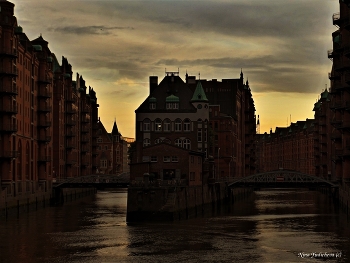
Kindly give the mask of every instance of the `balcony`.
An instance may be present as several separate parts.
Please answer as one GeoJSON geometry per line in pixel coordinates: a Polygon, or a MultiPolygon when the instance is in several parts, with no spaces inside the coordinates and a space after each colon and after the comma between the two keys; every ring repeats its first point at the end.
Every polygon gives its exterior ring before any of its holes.
{"type": "Polygon", "coordinates": [[[334,13],[332,17],[333,23],[333,25],[340,27],[341,21],[340,17],[340,13],[338,12],[339,13],[334,13]]]}
{"type": "Polygon", "coordinates": [[[331,136],[331,140],[335,140],[333,141],[337,140],[341,140],[342,139],[342,135],[337,133],[333,133],[331,136]]]}
{"type": "Polygon", "coordinates": [[[81,112],[84,113],[89,113],[90,112],[90,108],[86,106],[84,106],[81,108],[81,112]]]}
{"type": "Polygon", "coordinates": [[[3,133],[16,133],[18,129],[17,130],[17,125],[13,123],[9,124],[0,124],[0,132],[3,133]]]}
{"type": "Polygon", "coordinates": [[[67,131],[66,136],[67,137],[75,137],[75,135],[76,137],[75,132],[71,131],[67,131]]]}
{"type": "Polygon", "coordinates": [[[67,119],[66,121],[66,125],[69,126],[75,126],[76,125],[76,121],[71,119],[67,119]]]}
{"type": "Polygon", "coordinates": [[[89,133],[90,129],[87,127],[82,127],[81,129],[81,133],[89,133]]]}
{"type": "Polygon", "coordinates": [[[41,142],[47,143],[51,141],[51,136],[41,135],[38,136],[38,141],[41,142]]]}
{"type": "Polygon", "coordinates": [[[72,142],[68,142],[67,140],[66,144],[66,148],[67,150],[71,150],[76,148],[74,143],[72,142]]]}
{"type": "Polygon", "coordinates": [[[89,123],[90,122],[90,118],[86,117],[87,116],[82,116],[81,121],[83,123],[89,123]]]}
{"type": "Polygon", "coordinates": [[[52,111],[52,107],[48,105],[39,105],[38,110],[38,112],[42,112],[47,113],[52,111]]]}
{"type": "Polygon", "coordinates": [[[77,111],[70,106],[68,106],[66,110],[66,114],[71,115],[76,114],[77,111]]]}
{"type": "Polygon", "coordinates": [[[46,128],[51,126],[51,121],[41,120],[39,120],[38,125],[38,127],[41,127],[46,128]]]}
{"type": "Polygon", "coordinates": [[[339,128],[337,129],[350,129],[350,121],[343,121],[339,128]]]}
{"type": "Polygon", "coordinates": [[[76,160],[66,160],[66,165],[71,166],[76,164],[77,163],[76,160]]]}
{"type": "Polygon", "coordinates": [[[3,48],[5,49],[0,50],[0,56],[6,56],[15,58],[18,57],[18,53],[17,49],[9,48],[11,49],[6,48],[8,49],[3,48]]]}
{"type": "Polygon", "coordinates": [[[82,136],[81,138],[81,142],[84,143],[88,143],[89,141],[89,137],[87,136],[82,136]]]}
{"type": "Polygon", "coordinates": [[[18,154],[18,151],[0,151],[0,159],[10,159],[17,158],[18,154]]]}
{"type": "Polygon", "coordinates": [[[39,89],[38,96],[38,97],[45,98],[51,98],[52,96],[52,92],[51,92],[46,89],[41,89],[40,91],[39,89]]]}
{"type": "Polygon", "coordinates": [[[0,68],[0,75],[6,76],[17,77],[18,75],[18,70],[16,66],[11,66],[9,67],[4,67],[0,68]]]}
{"type": "Polygon", "coordinates": [[[81,148],[81,152],[84,153],[89,152],[89,147],[87,146],[82,146],[81,148]]]}
{"type": "Polygon", "coordinates": [[[332,123],[331,124],[333,127],[338,129],[339,128],[342,126],[342,121],[340,120],[334,120],[330,122],[332,123]]]}
{"type": "Polygon", "coordinates": [[[39,156],[38,158],[38,162],[51,162],[51,156],[42,155],[44,156],[39,156]]]}
{"type": "Polygon", "coordinates": [[[6,85],[8,86],[4,85],[6,86],[1,86],[0,89],[0,93],[7,95],[18,95],[18,90],[16,85],[6,85]]]}
{"type": "Polygon", "coordinates": [[[53,80],[52,78],[46,76],[44,77],[40,77],[38,81],[39,83],[46,84],[51,84],[53,80]]]}
{"type": "Polygon", "coordinates": [[[18,109],[17,105],[13,104],[6,105],[0,104],[0,112],[4,114],[16,114],[18,113],[18,109]]]}

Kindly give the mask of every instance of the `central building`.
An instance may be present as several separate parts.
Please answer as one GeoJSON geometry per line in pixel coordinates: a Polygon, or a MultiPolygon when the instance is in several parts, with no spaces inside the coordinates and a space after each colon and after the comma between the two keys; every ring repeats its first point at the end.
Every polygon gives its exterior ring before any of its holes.
{"type": "Polygon", "coordinates": [[[208,140],[209,102],[200,81],[199,80],[194,91],[179,77],[179,72],[166,72],[164,79],[159,84],[157,76],[150,76],[149,95],[136,111],[136,132],[135,151],[132,153],[130,170],[131,180],[136,180],[149,176],[150,180],[179,180],[188,185],[202,185],[203,177],[208,175],[203,170],[203,164],[207,158],[208,140]]]}

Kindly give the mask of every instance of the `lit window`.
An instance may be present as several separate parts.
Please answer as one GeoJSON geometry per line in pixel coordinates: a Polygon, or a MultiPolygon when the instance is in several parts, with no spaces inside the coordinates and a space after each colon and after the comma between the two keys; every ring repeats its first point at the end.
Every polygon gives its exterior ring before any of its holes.
{"type": "Polygon", "coordinates": [[[162,121],[160,119],[156,119],[155,122],[155,131],[162,131],[162,121]]]}

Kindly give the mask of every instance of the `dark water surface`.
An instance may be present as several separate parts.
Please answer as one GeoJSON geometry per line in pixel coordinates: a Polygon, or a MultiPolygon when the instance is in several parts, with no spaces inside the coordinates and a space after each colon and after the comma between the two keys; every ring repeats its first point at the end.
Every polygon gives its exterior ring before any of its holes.
{"type": "Polygon", "coordinates": [[[125,221],[127,190],[99,191],[96,196],[60,207],[48,208],[35,212],[21,215],[19,219],[0,220],[0,262],[23,262],[27,263],[36,262],[172,262],[350,262],[350,223],[345,215],[337,210],[329,199],[317,192],[298,190],[259,191],[246,200],[238,202],[230,207],[222,207],[217,215],[169,223],[154,223],[127,225],[125,221]],[[329,258],[322,260],[321,256],[329,258]]]}

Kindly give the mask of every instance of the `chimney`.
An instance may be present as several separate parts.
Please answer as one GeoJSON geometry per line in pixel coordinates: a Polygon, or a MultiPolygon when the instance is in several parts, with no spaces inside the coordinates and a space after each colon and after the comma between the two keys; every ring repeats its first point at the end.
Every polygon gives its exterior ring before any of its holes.
{"type": "Polygon", "coordinates": [[[158,85],[158,76],[151,76],[149,77],[150,89],[150,95],[152,94],[155,89],[158,85]]]}

